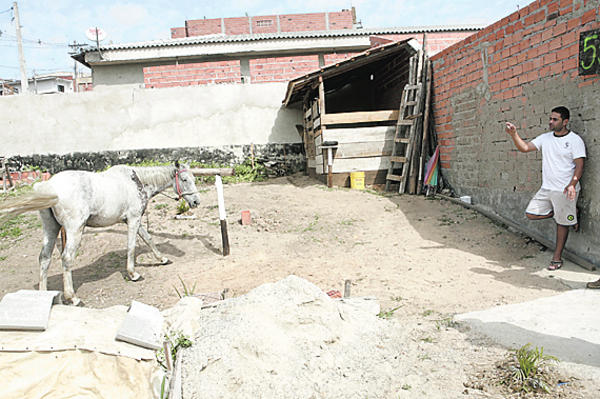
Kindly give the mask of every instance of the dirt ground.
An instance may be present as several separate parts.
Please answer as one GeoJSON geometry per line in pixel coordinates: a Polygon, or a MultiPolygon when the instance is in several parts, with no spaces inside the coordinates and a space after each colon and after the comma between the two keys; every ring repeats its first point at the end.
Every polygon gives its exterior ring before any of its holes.
{"type": "MultiPolygon", "coordinates": [[[[343,292],[345,280],[351,280],[351,296],[374,296],[379,299],[384,316],[403,320],[411,338],[406,344],[405,356],[411,364],[411,373],[398,389],[398,397],[507,397],[494,384],[482,377],[507,355],[507,351],[453,323],[451,318],[455,314],[557,294],[572,288],[543,270],[552,255],[537,243],[494,223],[482,215],[447,201],[416,196],[381,195],[371,190],[329,189],[307,177],[298,175],[271,179],[265,182],[224,185],[231,255],[223,257],[215,188],[211,185],[200,186],[202,205],[191,212],[197,219],[175,220],[176,202],[162,195],[153,198],[144,220],[157,246],[173,263],[159,266],[147,247],[138,239],[137,270],[143,277],[143,281],[131,282],[126,277],[126,230],[124,225],[85,231],[73,274],[76,293],[87,307],[102,308],[118,304],[129,305],[133,299],[165,310],[180,300],[177,292],[212,293],[228,288],[231,295],[238,296],[266,282],[275,282],[291,274],[307,279],[325,291],[336,289],[343,292]],[[252,223],[244,227],[240,222],[242,210],[250,210],[252,223]]],[[[37,259],[41,244],[41,228],[36,216],[26,216],[21,224],[24,233],[18,238],[8,236],[0,239],[0,296],[21,289],[37,288],[39,269],[37,259]]],[[[600,382],[591,378],[596,372],[577,365],[560,363],[561,379],[570,382],[548,397],[600,398],[600,382]]],[[[62,276],[59,258],[56,250],[48,276],[48,289],[62,290],[62,276]]]]}

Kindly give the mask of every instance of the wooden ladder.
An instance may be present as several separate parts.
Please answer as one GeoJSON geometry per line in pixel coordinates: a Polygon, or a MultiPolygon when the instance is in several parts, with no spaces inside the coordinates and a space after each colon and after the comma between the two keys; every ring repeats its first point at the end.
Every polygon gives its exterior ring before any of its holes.
{"type": "Polygon", "coordinates": [[[422,83],[405,85],[402,95],[398,119],[396,126],[392,153],[390,157],[390,164],[386,178],[386,183],[385,190],[389,191],[390,184],[393,182],[399,182],[399,194],[404,193],[409,174],[410,165],[414,144],[418,122],[421,115],[421,99],[422,83]]]}

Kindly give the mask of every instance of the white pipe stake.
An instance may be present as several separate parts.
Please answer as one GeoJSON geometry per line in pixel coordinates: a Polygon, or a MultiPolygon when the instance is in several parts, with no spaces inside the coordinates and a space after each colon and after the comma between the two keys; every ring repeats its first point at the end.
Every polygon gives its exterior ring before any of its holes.
{"type": "Polygon", "coordinates": [[[220,220],[225,220],[226,218],[226,213],[224,201],[223,188],[222,180],[220,175],[216,175],[215,178],[215,184],[217,191],[218,200],[219,216],[220,220]]]}

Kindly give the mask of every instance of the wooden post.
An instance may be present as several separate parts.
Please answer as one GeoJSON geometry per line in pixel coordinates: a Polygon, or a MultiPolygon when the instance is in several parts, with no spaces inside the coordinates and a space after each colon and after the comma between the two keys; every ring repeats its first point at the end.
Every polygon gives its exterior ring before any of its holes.
{"type": "MultiPolygon", "coordinates": [[[[325,112],[325,97],[324,82],[321,74],[319,77],[319,87],[318,85],[319,99],[318,104],[320,121],[321,139],[322,144],[325,140],[325,132],[326,128],[324,124],[326,110],[325,112]]],[[[326,163],[324,151],[322,151],[323,159],[323,172],[325,172],[325,167],[326,163]]],[[[329,165],[327,172],[329,176],[329,165]]]]}
{"type": "Polygon", "coordinates": [[[351,293],[351,280],[345,280],[344,293],[344,295],[343,295],[345,298],[350,297],[351,293]]]}
{"type": "Polygon", "coordinates": [[[421,154],[420,163],[418,184],[417,189],[417,194],[420,194],[422,190],[423,178],[423,171],[425,160],[425,155],[429,142],[429,121],[430,99],[431,95],[432,75],[432,68],[431,61],[427,58],[426,67],[426,78],[425,85],[426,94],[424,115],[423,128],[423,137],[421,149],[421,154]]]}
{"type": "Polygon", "coordinates": [[[223,250],[223,256],[227,256],[230,254],[230,250],[228,236],[226,218],[226,212],[224,202],[223,188],[221,176],[216,174],[215,179],[215,185],[217,190],[218,202],[219,214],[221,229],[222,240],[223,250]]]}

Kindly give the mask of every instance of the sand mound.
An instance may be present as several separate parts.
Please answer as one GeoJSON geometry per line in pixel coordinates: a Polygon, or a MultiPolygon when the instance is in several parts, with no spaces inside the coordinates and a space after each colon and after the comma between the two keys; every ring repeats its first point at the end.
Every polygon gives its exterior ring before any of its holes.
{"type": "MultiPolygon", "coordinates": [[[[400,324],[377,317],[379,306],[373,299],[332,300],[312,283],[295,276],[290,276],[280,282],[260,286],[243,296],[225,301],[196,313],[191,322],[197,330],[194,334],[194,345],[183,352],[183,398],[211,398],[224,397],[251,398],[266,397],[273,398],[390,397],[397,388],[402,371],[399,356],[403,333],[400,324]]],[[[189,318],[192,307],[188,302],[185,306],[189,318]]],[[[184,326],[172,321],[173,326],[184,326]]]]}

